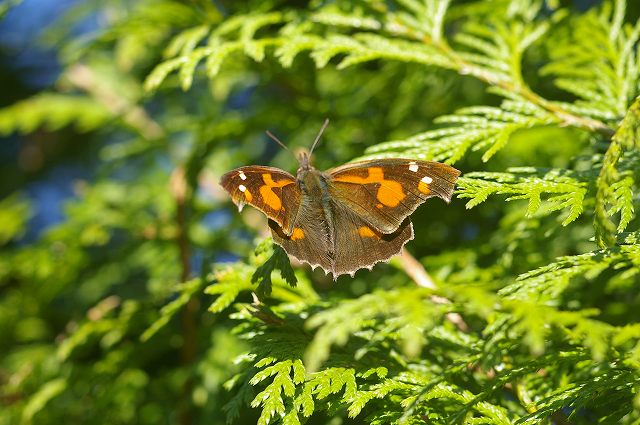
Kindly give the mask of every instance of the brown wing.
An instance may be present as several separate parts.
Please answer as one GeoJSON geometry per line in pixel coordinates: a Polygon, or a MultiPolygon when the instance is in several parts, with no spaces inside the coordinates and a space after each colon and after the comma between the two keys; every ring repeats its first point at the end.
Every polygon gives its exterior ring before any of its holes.
{"type": "Polygon", "coordinates": [[[308,263],[314,268],[319,265],[326,272],[333,270],[333,247],[328,224],[321,205],[304,196],[301,209],[292,231],[289,235],[285,234],[282,228],[270,219],[269,224],[274,242],[280,245],[290,255],[301,261],[308,263]]]}
{"type": "Polygon", "coordinates": [[[413,239],[413,229],[409,218],[405,219],[394,233],[385,234],[373,228],[356,213],[340,203],[331,202],[332,217],[331,223],[327,222],[321,205],[303,205],[299,218],[290,236],[285,235],[280,227],[273,221],[269,221],[274,241],[285,249],[288,254],[314,267],[319,266],[327,273],[332,273],[334,280],[341,274],[353,274],[361,268],[372,268],[377,262],[386,261],[399,252],[407,241],[413,239]]]}
{"type": "Polygon", "coordinates": [[[408,217],[391,233],[383,233],[369,224],[358,214],[344,206],[336,205],[335,223],[336,249],[333,260],[333,268],[334,280],[338,275],[347,274],[353,276],[356,271],[363,268],[371,269],[377,262],[385,262],[399,253],[406,242],[413,239],[414,235],[411,221],[408,217]]]}
{"type": "Polygon", "coordinates": [[[292,235],[293,227],[300,206],[301,192],[294,177],[290,174],[277,168],[261,166],[245,166],[233,170],[223,175],[220,181],[221,186],[231,195],[233,201],[241,210],[246,203],[258,209],[278,224],[286,235],[292,235]]]}
{"type": "Polygon", "coordinates": [[[338,200],[359,215],[369,224],[382,233],[391,233],[397,230],[404,221],[418,206],[431,197],[438,197],[449,202],[453,193],[456,181],[460,173],[457,169],[442,163],[407,159],[381,159],[347,164],[328,171],[328,186],[332,199],[338,200]]]}

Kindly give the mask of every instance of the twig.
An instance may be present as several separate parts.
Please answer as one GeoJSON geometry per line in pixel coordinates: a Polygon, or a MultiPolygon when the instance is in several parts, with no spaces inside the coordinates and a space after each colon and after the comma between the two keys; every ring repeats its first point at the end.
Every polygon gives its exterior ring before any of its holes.
{"type": "Polygon", "coordinates": [[[393,21],[393,27],[395,31],[409,38],[432,46],[438,49],[452,61],[453,65],[451,69],[463,75],[470,75],[486,83],[512,92],[517,93],[529,101],[545,109],[556,116],[561,121],[563,125],[581,128],[590,131],[595,131],[610,140],[615,131],[601,121],[592,118],[576,115],[564,109],[534,92],[525,84],[513,84],[507,81],[494,79],[492,75],[483,69],[468,61],[461,56],[444,41],[437,41],[426,35],[417,33],[410,28],[397,21],[393,21]]]}
{"type": "MultiPolygon", "coordinates": [[[[422,264],[405,249],[403,249],[400,256],[401,263],[406,274],[419,286],[435,290],[437,286],[432,279],[422,264]]],[[[452,323],[460,330],[464,332],[468,331],[469,327],[459,313],[451,312],[445,315],[446,320],[452,323]]],[[[434,303],[441,304],[449,304],[452,302],[444,297],[433,295],[432,294],[431,299],[434,303]]]]}
{"type": "MultiPolygon", "coordinates": [[[[183,168],[176,168],[170,177],[170,190],[176,202],[176,221],[178,229],[176,240],[178,247],[181,266],[181,281],[186,282],[189,278],[191,273],[190,252],[187,230],[187,207],[188,189],[183,168]]],[[[198,299],[193,295],[183,309],[181,319],[183,342],[181,353],[181,360],[183,367],[189,369],[197,356],[197,330],[196,317],[199,307],[198,299]]],[[[192,374],[189,372],[183,387],[183,393],[179,415],[179,424],[188,425],[193,422],[193,414],[190,401],[194,383],[192,374]]]]}

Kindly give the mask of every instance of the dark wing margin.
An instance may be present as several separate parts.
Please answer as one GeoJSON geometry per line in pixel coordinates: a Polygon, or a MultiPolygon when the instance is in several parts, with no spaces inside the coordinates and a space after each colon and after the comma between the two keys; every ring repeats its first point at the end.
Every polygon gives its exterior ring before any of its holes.
{"type": "Polygon", "coordinates": [[[270,219],[280,226],[285,235],[291,235],[300,205],[301,193],[294,176],[278,168],[261,166],[246,166],[232,170],[221,177],[220,184],[231,196],[240,211],[246,203],[261,211],[270,219]]]}
{"type": "Polygon", "coordinates": [[[337,200],[355,212],[370,225],[383,233],[394,233],[409,215],[413,213],[417,207],[431,197],[438,197],[450,203],[460,171],[448,165],[436,162],[395,158],[351,163],[326,171],[330,194],[333,200],[337,200]]]}

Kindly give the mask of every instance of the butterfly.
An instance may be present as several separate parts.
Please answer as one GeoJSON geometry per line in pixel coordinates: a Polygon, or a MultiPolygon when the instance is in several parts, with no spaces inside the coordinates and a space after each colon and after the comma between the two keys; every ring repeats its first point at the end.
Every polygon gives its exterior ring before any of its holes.
{"type": "MultiPolygon", "coordinates": [[[[310,164],[310,156],[327,124],[327,119],[308,153],[304,152],[299,156],[299,166],[296,176],[277,168],[255,165],[240,167],[223,175],[220,182],[240,211],[246,203],[266,214],[274,242],[282,247],[289,255],[314,267],[318,266],[335,279],[344,274],[352,275],[361,268],[371,269],[376,263],[386,261],[400,252],[406,242],[414,238],[413,226],[410,217],[417,207],[431,197],[438,197],[449,203],[460,171],[448,165],[437,162],[398,158],[359,161],[350,163],[325,171],[319,171],[310,164]]],[[[270,137],[282,144],[275,136],[267,132],[270,137]]]]}

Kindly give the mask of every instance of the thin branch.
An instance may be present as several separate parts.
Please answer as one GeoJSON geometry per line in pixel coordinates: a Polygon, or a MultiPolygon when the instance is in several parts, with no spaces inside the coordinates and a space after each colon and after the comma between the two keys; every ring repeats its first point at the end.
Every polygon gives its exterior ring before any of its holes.
{"type": "MultiPolygon", "coordinates": [[[[183,169],[178,167],[171,175],[170,184],[170,190],[176,202],[176,214],[175,218],[178,230],[176,241],[178,248],[181,267],[181,282],[189,280],[191,274],[190,249],[188,237],[187,208],[188,188],[183,169]]],[[[181,353],[181,360],[183,367],[190,369],[197,356],[197,329],[196,316],[200,307],[197,297],[192,296],[183,309],[181,319],[183,342],[181,353]]],[[[189,370],[183,388],[183,394],[179,414],[179,424],[186,425],[193,423],[193,415],[191,403],[191,397],[194,385],[193,375],[189,370]]]]}
{"type": "Polygon", "coordinates": [[[562,108],[532,91],[526,84],[513,84],[507,81],[501,80],[496,80],[492,75],[482,68],[464,59],[444,41],[435,41],[429,36],[417,33],[410,28],[405,26],[400,21],[393,21],[393,29],[412,39],[435,47],[452,60],[454,66],[451,68],[462,75],[471,75],[489,84],[520,95],[530,102],[539,106],[555,115],[562,121],[563,125],[581,128],[590,131],[594,131],[609,139],[612,137],[615,131],[601,121],[586,117],[576,115],[562,108]]]}
{"type": "MultiPolygon", "coordinates": [[[[422,264],[405,249],[403,249],[400,255],[401,264],[406,274],[419,286],[435,290],[437,286],[432,279],[422,264]]],[[[445,315],[446,320],[447,320],[453,324],[460,330],[464,332],[469,331],[469,327],[459,313],[451,312],[445,315]]],[[[435,295],[431,295],[431,299],[434,303],[441,304],[449,304],[452,302],[446,298],[435,295]]]]}
{"type": "Polygon", "coordinates": [[[405,249],[403,249],[400,255],[401,262],[406,274],[419,286],[434,290],[438,288],[422,264],[405,249]]]}

